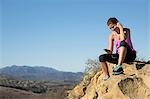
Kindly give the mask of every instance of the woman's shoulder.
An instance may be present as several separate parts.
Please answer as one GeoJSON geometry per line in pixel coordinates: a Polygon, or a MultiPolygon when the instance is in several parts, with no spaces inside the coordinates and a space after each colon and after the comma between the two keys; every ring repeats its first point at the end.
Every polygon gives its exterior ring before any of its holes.
{"type": "Polygon", "coordinates": [[[114,40],[116,38],[116,34],[113,30],[110,34],[110,38],[114,40]]]}
{"type": "Polygon", "coordinates": [[[110,35],[114,36],[115,34],[116,36],[116,32],[114,31],[112,31],[110,35]]]}

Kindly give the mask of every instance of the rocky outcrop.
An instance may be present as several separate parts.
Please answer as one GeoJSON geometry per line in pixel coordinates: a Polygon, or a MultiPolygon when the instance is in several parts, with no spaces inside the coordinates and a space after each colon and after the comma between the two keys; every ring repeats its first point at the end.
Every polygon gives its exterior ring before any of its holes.
{"type": "Polygon", "coordinates": [[[106,81],[103,80],[104,75],[101,69],[95,74],[91,77],[84,77],[82,81],[69,93],[69,99],[150,99],[150,64],[138,63],[134,62],[136,63],[130,64],[123,64],[124,72],[124,74],[118,75],[112,75],[112,67],[115,65],[113,64],[108,63],[109,67],[109,72],[110,70],[111,77],[106,81]]]}

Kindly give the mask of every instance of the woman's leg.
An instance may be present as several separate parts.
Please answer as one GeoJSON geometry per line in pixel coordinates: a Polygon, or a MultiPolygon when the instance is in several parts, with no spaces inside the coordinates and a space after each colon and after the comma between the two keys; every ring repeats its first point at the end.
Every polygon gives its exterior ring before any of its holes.
{"type": "Polygon", "coordinates": [[[99,56],[100,66],[101,66],[103,71],[106,77],[107,74],[109,77],[109,72],[108,67],[106,61],[107,57],[108,59],[108,54],[104,54],[99,56]]]}
{"type": "Polygon", "coordinates": [[[123,62],[126,56],[127,52],[127,48],[123,46],[122,45],[119,49],[120,52],[119,53],[118,65],[122,65],[123,62]]]}
{"type": "Polygon", "coordinates": [[[122,65],[123,61],[124,62],[127,52],[128,45],[125,41],[121,41],[119,51],[120,51],[119,54],[118,65],[122,65]]]}
{"type": "Polygon", "coordinates": [[[109,72],[108,67],[106,62],[100,62],[102,67],[103,72],[104,70],[105,75],[111,76],[109,74],[109,72]]]}
{"type": "Polygon", "coordinates": [[[113,75],[117,75],[123,73],[123,69],[122,66],[121,66],[124,61],[126,57],[128,45],[125,41],[121,41],[119,51],[119,56],[118,63],[115,67],[114,65],[113,71],[113,75]]]}
{"type": "Polygon", "coordinates": [[[106,62],[107,61],[113,63],[115,63],[116,64],[118,60],[119,55],[117,54],[103,54],[99,56],[100,66],[101,64],[102,69],[105,74],[105,75],[110,76],[109,73],[108,66],[106,62]]]}

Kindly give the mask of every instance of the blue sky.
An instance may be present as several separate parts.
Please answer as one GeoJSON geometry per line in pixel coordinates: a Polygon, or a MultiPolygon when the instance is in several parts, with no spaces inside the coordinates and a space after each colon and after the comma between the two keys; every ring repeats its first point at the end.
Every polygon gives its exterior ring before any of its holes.
{"type": "Polygon", "coordinates": [[[88,58],[94,59],[98,59],[99,55],[104,53],[103,49],[108,47],[108,38],[110,31],[106,24],[108,17],[116,17],[122,23],[124,27],[129,27],[131,30],[131,35],[133,44],[138,53],[138,56],[142,58],[148,58],[150,55],[150,44],[148,43],[150,38],[149,31],[150,33],[149,27],[150,21],[149,16],[149,9],[150,9],[148,0],[0,0],[2,5],[0,9],[1,13],[0,18],[0,30],[1,36],[0,41],[1,45],[0,54],[1,58],[0,67],[3,67],[13,65],[20,65],[43,66],[47,66],[55,68],[59,70],[68,71],[72,71],[76,72],[79,71],[83,71],[85,67],[85,63],[88,58]]]}

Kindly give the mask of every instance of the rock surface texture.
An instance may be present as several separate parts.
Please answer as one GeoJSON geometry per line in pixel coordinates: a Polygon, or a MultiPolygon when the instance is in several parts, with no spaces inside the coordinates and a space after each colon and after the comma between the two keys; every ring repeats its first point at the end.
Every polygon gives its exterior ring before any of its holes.
{"type": "Polygon", "coordinates": [[[150,64],[138,63],[135,62],[131,64],[127,64],[125,63],[123,64],[124,74],[116,75],[112,75],[112,67],[116,64],[113,64],[107,63],[109,68],[110,74],[111,75],[109,79],[105,81],[103,80],[104,74],[101,69],[92,77],[83,77],[83,80],[71,91],[70,92],[68,97],[70,98],[68,99],[150,99],[150,64]]]}

